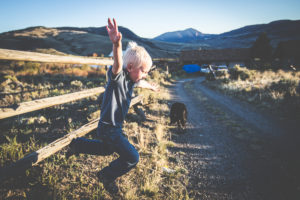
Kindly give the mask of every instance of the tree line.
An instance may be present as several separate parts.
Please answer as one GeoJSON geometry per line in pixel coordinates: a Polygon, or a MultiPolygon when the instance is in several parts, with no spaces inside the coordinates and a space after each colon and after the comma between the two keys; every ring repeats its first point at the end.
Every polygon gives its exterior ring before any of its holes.
{"type": "Polygon", "coordinates": [[[270,40],[265,32],[262,32],[258,37],[250,49],[251,54],[251,58],[252,58],[266,64],[266,63],[277,62],[281,65],[299,65],[300,63],[300,40],[292,40],[282,41],[277,44],[277,47],[273,48],[271,44],[270,40]]]}

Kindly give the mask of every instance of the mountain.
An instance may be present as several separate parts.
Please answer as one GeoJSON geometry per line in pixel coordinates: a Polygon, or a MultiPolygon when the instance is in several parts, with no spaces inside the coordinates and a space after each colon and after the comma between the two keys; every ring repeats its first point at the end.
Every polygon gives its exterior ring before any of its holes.
{"type": "MultiPolygon", "coordinates": [[[[282,20],[272,22],[268,24],[260,24],[247,26],[221,34],[205,34],[191,28],[185,30],[165,33],[153,39],[148,39],[140,37],[127,28],[120,26],[119,29],[123,36],[123,49],[125,49],[128,42],[132,40],[145,47],[153,58],[163,57],[166,58],[179,57],[181,50],[202,49],[242,48],[251,47],[261,32],[266,32],[274,48],[280,41],[300,40],[300,20],[282,20]]],[[[107,35],[106,27],[88,27],[84,28],[72,27],[62,27],[50,28],[39,26],[37,27],[31,27],[24,29],[7,32],[0,34],[0,48],[30,51],[45,52],[61,54],[61,53],[85,56],[95,53],[99,55],[109,55],[112,50],[112,45],[107,35]]]]}
{"type": "Polygon", "coordinates": [[[169,42],[186,43],[190,43],[199,40],[204,39],[215,35],[209,34],[204,34],[200,32],[195,29],[191,28],[190,28],[182,31],[180,31],[168,32],[153,38],[155,40],[169,42]]]}
{"type": "MultiPolygon", "coordinates": [[[[0,48],[30,51],[47,52],[47,48],[52,53],[54,48],[56,51],[67,54],[71,54],[85,56],[93,54],[95,51],[98,55],[102,54],[106,56],[112,51],[112,44],[107,34],[106,27],[98,27],[100,28],[92,27],[85,28],[71,27],[66,27],[50,28],[39,26],[35,27],[30,27],[25,29],[7,32],[0,34],[0,48]]],[[[179,55],[182,45],[155,41],[150,39],[141,38],[128,29],[120,26],[119,29],[123,36],[123,49],[125,49],[128,42],[132,40],[145,47],[152,57],[176,57],[179,55]]]]}
{"type": "Polygon", "coordinates": [[[272,45],[275,46],[281,41],[294,40],[300,40],[300,20],[280,20],[265,24],[251,25],[220,34],[203,34],[193,29],[187,29],[183,31],[178,31],[165,33],[152,39],[159,41],[171,42],[192,43],[196,43],[200,45],[205,46],[209,48],[229,48],[250,47],[256,39],[262,32],[266,32],[270,40],[272,45]]]}
{"type": "MultiPolygon", "coordinates": [[[[83,28],[73,27],[58,27],[55,29],[61,30],[80,31],[84,31],[93,34],[105,36],[109,36],[108,35],[106,28],[107,27],[98,27],[100,28],[94,27],[83,28]]],[[[125,38],[133,40],[140,40],[140,37],[138,36],[130,30],[124,27],[120,26],[118,28],[119,30],[125,38]]]]}

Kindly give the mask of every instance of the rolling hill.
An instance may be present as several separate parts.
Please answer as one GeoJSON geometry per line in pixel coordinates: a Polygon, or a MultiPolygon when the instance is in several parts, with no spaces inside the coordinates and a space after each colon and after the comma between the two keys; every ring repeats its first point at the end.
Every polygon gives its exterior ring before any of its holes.
{"type": "MultiPolygon", "coordinates": [[[[132,40],[145,47],[152,57],[156,58],[161,57],[178,57],[181,50],[200,49],[198,48],[209,49],[236,48],[246,48],[251,46],[261,32],[266,32],[271,41],[271,43],[274,47],[281,41],[300,40],[300,20],[283,20],[272,22],[268,24],[262,24],[246,26],[232,31],[220,34],[204,34],[192,28],[181,31],[169,32],[152,39],[143,38],[137,35],[125,27],[119,26],[119,29],[123,36],[123,50],[131,39],[132,40]]],[[[112,51],[112,45],[107,35],[105,27],[89,27],[85,28],[71,27],[62,27],[50,28],[38,26],[39,27],[31,27],[24,29],[7,32],[0,34],[0,48],[51,53],[60,54],[69,54],[86,56],[95,53],[106,56],[112,51]]]]}
{"type": "Polygon", "coordinates": [[[191,43],[195,43],[212,48],[231,48],[250,47],[259,35],[263,32],[267,33],[272,45],[275,47],[280,41],[295,40],[300,40],[300,20],[294,20],[296,21],[288,20],[279,20],[266,24],[262,24],[246,26],[241,28],[220,34],[204,34],[194,29],[187,29],[183,31],[168,32],[154,38],[154,40],[161,41],[170,42],[191,43]]]}
{"type": "MultiPolygon", "coordinates": [[[[62,52],[60,53],[79,55],[85,56],[90,55],[95,52],[99,55],[103,54],[106,56],[112,51],[112,45],[107,35],[105,27],[95,28],[84,28],[68,27],[52,28],[42,27],[32,27],[20,30],[7,32],[0,34],[0,48],[19,50],[45,52],[45,50],[55,49],[57,53],[62,52]]],[[[128,29],[119,26],[119,30],[123,33],[123,49],[125,49],[128,41],[133,40],[146,48],[153,57],[174,57],[178,56],[182,46],[181,44],[168,43],[164,42],[158,42],[150,39],[140,38],[128,29]]]]}
{"type": "Polygon", "coordinates": [[[159,41],[169,42],[186,43],[193,43],[193,42],[207,38],[213,37],[215,35],[211,34],[206,34],[202,33],[195,29],[191,28],[181,31],[168,32],[154,38],[152,39],[159,41]]]}

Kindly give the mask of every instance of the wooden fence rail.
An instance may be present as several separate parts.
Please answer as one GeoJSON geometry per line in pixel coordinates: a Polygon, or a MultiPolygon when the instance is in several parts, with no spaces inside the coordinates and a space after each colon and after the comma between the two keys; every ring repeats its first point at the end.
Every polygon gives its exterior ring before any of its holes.
{"type": "Polygon", "coordinates": [[[0,98],[1,96],[12,95],[16,95],[21,94],[21,95],[25,93],[35,92],[48,91],[54,90],[57,89],[63,89],[67,88],[62,86],[60,87],[56,87],[44,88],[34,89],[30,89],[24,90],[23,87],[21,91],[5,92],[0,92],[0,98]]]}
{"type": "MultiPolygon", "coordinates": [[[[36,165],[43,160],[57,152],[71,143],[71,142],[74,138],[81,137],[85,135],[95,129],[96,129],[98,124],[99,118],[97,118],[84,125],[80,128],[58,139],[44,147],[34,152],[27,155],[9,166],[1,168],[0,171],[0,180],[1,182],[7,178],[22,172],[27,169],[31,167],[36,165]]],[[[143,98],[142,96],[137,96],[132,99],[130,107],[135,105],[141,102],[143,98]]]]}
{"type": "MultiPolygon", "coordinates": [[[[23,172],[27,169],[38,164],[38,163],[59,151],[68,145],[74,138],[81,137],[97,128],[99,118],[97,118],[84,125],[78,129],[56,140],[44,147],[27,155],[21,159],[8,166],[0,167],[0,182],[4,181],[5,179],[23,172]]],[[[2,119],[30,112],[45,108],[70,102],[89,97],[106,91],[103,87],[99,87],[74,93],[40,99],[28,102],[21,103],[15,108],[0,108],[0,119],[2,119]]],[[[0,49],[0,60],[14,60],[29,61],[46,62],[83,64],[104,65],[113,65],[113,60],[107,59],[101,59],[85,58],[73,56],[59,56],[39,53],[20,51],[4,49],[0,49]]],[[[138,96],[132,99],[130,107],[142,102],[142,96],[138,96]]]]}
{"type": "Polygon", "coordinates": [[[44,62],[51,63],[55,63],[76,64],[83,64],[98,65],[102,65],[102,66],[106,65],[110,65],[114,64],[112,59],[108,59],[90,58],[79,56],[73,56],[69,55],[65,56],[53,55],[41,53],[22,51],[15,50],[3,49],[0,48],[0,60],[12,60],[29,61],[44,62]]]}
{"type": "Polygon", "coordinates": [[[74,101],[85,98],[104,92],[105,89],[102,87],[98,87],[96,88],[90,89],[78,92],[52,97],[45,98],[36,100],[33,101],[20,103],[18,107],[16,109],[12,108],[0,108],[0,119],[7,118],[13,116],[22,114],[49,107],[62,104],[69,102],[74,101]]]}

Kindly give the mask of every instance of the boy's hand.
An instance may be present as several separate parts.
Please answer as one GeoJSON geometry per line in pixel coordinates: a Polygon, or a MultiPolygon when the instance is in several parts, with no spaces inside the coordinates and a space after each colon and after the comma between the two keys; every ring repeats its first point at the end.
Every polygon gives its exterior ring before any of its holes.
{"type": "Polygon", "coordinates": [[[115,23],[112,23],[110,18],[108,18],[108,24],[106,27],[109,37],[113,44],[113,53],[114,63],[112,68],[112,72],[115,76],[116,75],[122,70],[123,63],[122,56],[122,44],[121,40],[122,38],[122,34],[118,31],[118,27],[115,19],[113,19],[113,22],[115,23]]]}
{"type": "Polygon", "coordinates": [[[154,91],[159,92],[160,91],[159,86],[158,84],[154,83],[150,83],[151,87],[150,89],[154,91]]]}
{"type": "Polygon", "coordinates": [[[106,27],[109,37],[113,44],[119,44],[122,38],[122,34],[118,31],[118,27],[115,19],[113,17],[113,25],[110,18],[108,18],[108,25],[106,27]]]}
{"type": "Polygon", "coordinates": [[[140,80],[137,84],[136,86],[141,88],[150,89],[154,91],[158,92],[160,91],[159,86],[158,84],[154,83],[150,83],[145,80],[140,80]]]}

